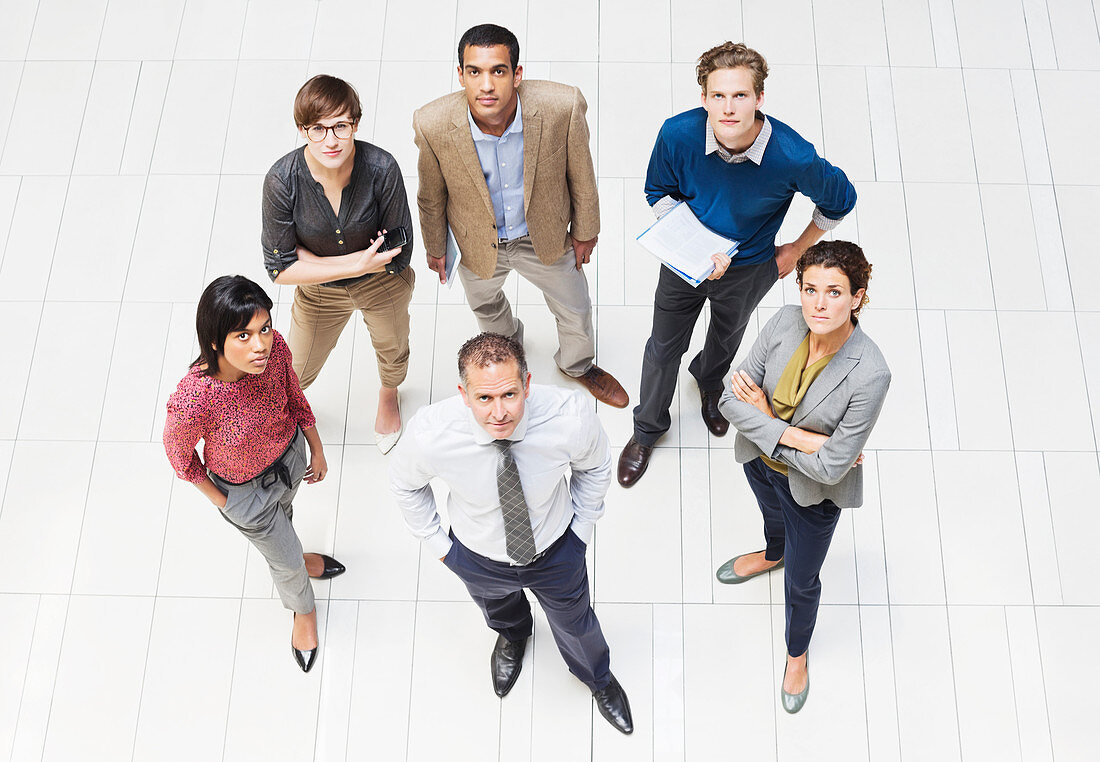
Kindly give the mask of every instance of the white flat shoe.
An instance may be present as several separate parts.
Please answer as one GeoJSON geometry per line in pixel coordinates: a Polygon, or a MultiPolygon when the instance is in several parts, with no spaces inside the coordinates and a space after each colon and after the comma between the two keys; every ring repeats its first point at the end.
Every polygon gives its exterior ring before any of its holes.
{"type": "MultiPolygon", "coordinates": [[[[402,435],[404,422],[402,417],[400,428],[395,432],[387,434],[382,434],[375,431],[375,439],[376,445],[383,455],[387,454],[397,443],[402,435]]],[[[400,396],[398,396],[398,410],[400,416],[400,396]]]]}
{"type": "Polygon", "coordinates": [[[375,437],[376,445],[383,454],[387,454],[397,444],[403,431],[399,429],[398,431],[388,434],[382,434],[375,431],[375,437]]]}

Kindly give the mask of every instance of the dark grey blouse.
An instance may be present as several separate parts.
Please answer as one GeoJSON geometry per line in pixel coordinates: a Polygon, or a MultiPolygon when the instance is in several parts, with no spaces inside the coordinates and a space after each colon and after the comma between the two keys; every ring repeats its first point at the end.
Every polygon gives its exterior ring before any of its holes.
{"type": "MultiPolygon", "coordinates": [[[[321,184],[312,177],[304,156],[304,147],[295,149],[278,160],[267,173],[263,190],[261,239],[266,270],[273,281],[283,269],[297,261],[297,247],[299,243],[318,256],[336,256],[367,249],[379,231],[404,226],[411,240],[386,268],[389,273],[398,273],[409,265],[412,248],[412,222],[401,172],[394,157],[383,149],[366,142],[356,140],[352,175],[342,194],[339,217],[334,213],[321,184]]],[[[324,284],[330,286],[347,285],[376,275],[367,274],[357,278],[345,279],[324,284]]]]}

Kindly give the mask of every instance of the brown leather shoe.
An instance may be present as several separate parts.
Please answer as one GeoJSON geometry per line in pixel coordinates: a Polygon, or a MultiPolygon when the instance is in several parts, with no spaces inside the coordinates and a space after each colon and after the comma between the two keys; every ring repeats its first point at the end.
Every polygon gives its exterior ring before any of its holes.
{"type": "Polygon", "coordinates": [[[708,429],[715,437],[723,437],[727,432],[730,424],[721,413],[718,407],[718,403],[722,393],[721,391],[700,391],[701,397],[701,412],[702,418],[708,429]]]}
{"type": "Polygon", "coordinates": [[[639,480],[647,469],[649,460],[653,450],[653,446],[646,446],[639,443],[632,437],[622,451],[618,460],[617,479],[622,486],[629,487],[639,480]]]}
{"type": "Polygon", "coordinates": [[[611,375],[594,364],[583,375],[574,378],[584,385],[597,400],[615,408],[625,408],[629,403],[629,396],[619,382],[611,375]]]}

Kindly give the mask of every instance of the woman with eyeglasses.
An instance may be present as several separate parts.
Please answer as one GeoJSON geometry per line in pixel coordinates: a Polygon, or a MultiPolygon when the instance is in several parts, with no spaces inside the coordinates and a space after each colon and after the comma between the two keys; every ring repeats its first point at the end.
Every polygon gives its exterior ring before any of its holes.
{"type": "Polygon", "coordinates": [[[264,181],[262,244],[267,274],[279,285],[296,285],[288,343],[303,390],[313,383],[354,310],[361,311],[375,351],[381,383],[374,429],[377,447],[385,454],[396,444],[402,428],[397,388],[406,377],[409,355],[409,309],[415,278],[411,267],[411,217],[401,172],[393,156],[375,145],[354,139],[363,113],[358,93],[348,82],[328,75],[317,75],[305,83],[294,100],[294,119],[305,144],[279,159],[269,171],[264,181]],[[408,241],[396,247],[384,244],[383,234],[398,235],[400,228],[408,241]]]}
{"type": "Polygon", "coordinates": [[[763,327],[742,369],[732,373],[730,386],[718,406],[737,431],[734,457],[741,463],[763,517],[766,549],[737,556],[719,566],[717,577],[721,583],[738,584],[776,569],[784,568],[787,655],[781,691],[783,710],[793,714],[802,708],[809,692],[808,647],[816,623],[821,591],[820,572],[842,509],[862,505],[862,450],[879,416],[892,376],[881,351],[857,323],[858,314],[867,301],[866,290],[872,270],[859,245],[842,241],[822,241],[808,248],[795,265],[802,306],[786,305],[763,327]]]}
{"type": "Polygon", "coordinates": [[[222,276],[207,286],[198,303],[196,325],[200,353],[169,399],[163,441],[169,459],[179,477],[194,484],[265,558],[283,605],[294,612],[291,641],[293,657],[305,673],[315,664],[318,642],[314,594],[308,577],[327,579],[346,571],[344,566],[329,556],[315,553],[305,554],[292,524],[294,497],[303,478],[309,485],[324,480],[328,469],[313,415],[292,368],[288,347],[271,324],[272,301],[259,285],[242,276],[222,276]],[[202,459],[195,448],[201,439],[205,443],[202,459]]]}

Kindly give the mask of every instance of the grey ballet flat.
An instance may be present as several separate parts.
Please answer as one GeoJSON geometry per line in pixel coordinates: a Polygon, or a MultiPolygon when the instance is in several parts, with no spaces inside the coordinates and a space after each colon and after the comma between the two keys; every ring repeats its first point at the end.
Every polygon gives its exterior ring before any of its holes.
{"type": "Polygon", "coordinates": [[[738,575],[734,570],[734,566],[736,561],[741,558],[752,553],[746,553],[735,557],[727,561],[720,566],[716,572],[716,577],[720,583],[727,584],[740,584],[760,575],[783,568],[784,562],[782,559],[774,566],[768,569],[745,576],[738,575]]]}
{"type": "MultiPolygon", "coordinates": [[[[807,680],[805,688],[799,694],[790,694],[783,689],[781,683],[781,701],[783,709],[790,714],[794,714],[800,711],[803,707],[806,701],[810,686],[808,674],[808,662],[807,665],[807,680]]],[[[786,666],[784,672],[784,681],[785,683],[786,666]]]]}

